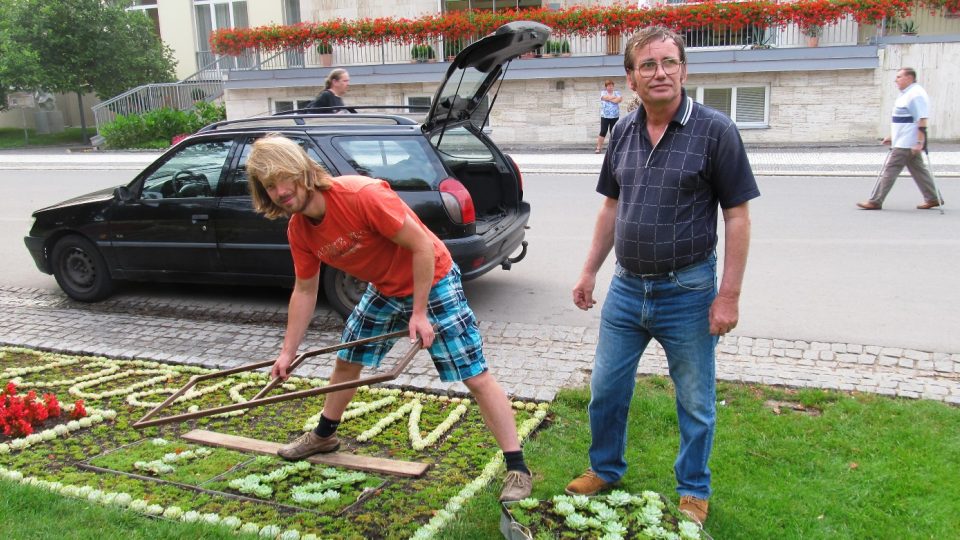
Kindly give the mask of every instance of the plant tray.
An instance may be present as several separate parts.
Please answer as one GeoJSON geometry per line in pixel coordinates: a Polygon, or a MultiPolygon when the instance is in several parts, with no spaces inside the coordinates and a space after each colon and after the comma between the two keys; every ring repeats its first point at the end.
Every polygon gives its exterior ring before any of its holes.
{"type": "MultiPolygon", "coordinates": [[[[635,516],[653,501],[662,509],[658,525],[669,531],[677,533],[681,523],[690,521],[662,494],[647,492],[636,494],[616,491],[603,495],[579,498],[576,502],[573,497],[562,495],[549,500],[539,500],[534,508],[524,509],[520,501],[503,503],[499,529],[506,540],[534,540],[542,538],[558,538],[599,539],[608,533],[602,529],[590,528],[576,529],[569,526],[565,517],[555,512],[557,500],[568,501],[574,505],[575,513],[606,526],[613,518],[623,526],[621,537],[625,539],[638,538],[648,538],[643,533],[644,524],[635,516]],[[616,507],[617,497],[624,500],[629,497],[631,501],[616,507]],[[616,513],[615,518],[603,513],[603,507],[616,513]],[[616,492],[614,500],[609,497],[616,492]]],[[[697,537],[701,540],[712,540],[711,536],[704,530],[697,527],[697,537]]],[[[694,537],[680,535],[681,539],[686,540],[694,537]]]]}

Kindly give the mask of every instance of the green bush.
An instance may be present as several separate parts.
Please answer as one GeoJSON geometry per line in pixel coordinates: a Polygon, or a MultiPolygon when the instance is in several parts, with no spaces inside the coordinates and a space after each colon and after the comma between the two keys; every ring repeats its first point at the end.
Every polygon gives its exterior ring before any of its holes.
{"type": "Polygon", "coordinates": [[[435,58],[435,53],[432,46],[425,44],[415,44],[411,49],[411,55],[414,60],[420,61],[424,61],[435,58]]]}
{"type": "Polygon", "coordinates": [[[332,47],[329,43],[325,42],[318,42],[316,46],[316,50],[318,54],[332,54],[332,47]]]}
{"type": "Polygon", "coordinates": [[[557,55],[570,53],[570,45],[568,40],[548,40],[544,46],[544,52],[547,54],[553,54],[557,55]]]}
{"type": "Polygon", "coordinates": [[[444,43],[444,57],[455,57],[464,47],[463,40],[459,39],[451,39],[447,38],[444,43]]]}
{"type": "Polygon", "coordinates": [[[162,108],[139,115],[118,115],[114,121],[104,126],[99,130],[109,148],[164,148],[170,145],[171,139],[176,135],[195,132],[205,125],[225,119],[225,106],[201,101],[194,104],[194,110],[186,111],[169,108],[162,108]]]}

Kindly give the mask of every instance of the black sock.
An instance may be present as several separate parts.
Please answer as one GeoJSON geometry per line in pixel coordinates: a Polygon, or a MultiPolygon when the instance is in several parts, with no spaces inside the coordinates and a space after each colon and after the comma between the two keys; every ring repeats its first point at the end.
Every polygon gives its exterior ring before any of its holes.
{"type": "Polygon", "coordinates": [[[516,450],[518,451],[506,452],[503,453],[506,463],[506,469],[509,471],[517,471],[529,474],[531,474],[525,463],[522,450],[516,450]]]}
{"type": "Polygon", "coordinates": [[[341,421],[334,421],[327,418],[321,414],[320,420],[317,426],[314,430],[314,433],[320,437],[329,437],[336,431],[341,421]]]}

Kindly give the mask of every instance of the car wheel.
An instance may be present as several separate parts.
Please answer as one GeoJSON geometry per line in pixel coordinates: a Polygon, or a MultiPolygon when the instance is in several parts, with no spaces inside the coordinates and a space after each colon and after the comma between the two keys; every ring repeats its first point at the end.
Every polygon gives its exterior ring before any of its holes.
{"type": "Polygon", "coordinates": [[[58,284],[67,295],[76,300],[87,302],[92,302],[104,299],[112,293],[113,283],[105,260],[94,245],[83,237],[73,235],[62,238],[54,246],[52,253],[53,273],[58,284]]]}
{"type": "Polygon", "coordinates": [[[362,298],[367,286],[367,282],[355,278],[338,269],[328,266],[323,273],[323,287],[328,302],[333,309],[346,319],[362,298]]]}

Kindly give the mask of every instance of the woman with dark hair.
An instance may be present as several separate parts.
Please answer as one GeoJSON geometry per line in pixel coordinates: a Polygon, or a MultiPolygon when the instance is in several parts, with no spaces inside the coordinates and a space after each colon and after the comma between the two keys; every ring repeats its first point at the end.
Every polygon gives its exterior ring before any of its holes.
{"type": "Polygon", "coordinates": [[[595,153],[599,154],[602,150],[604,141],[608,131],[615,125],[619,118],[620,114],[619,105],[622,100],[620,92],[615,90],[615,84],[612,80],[608,79],[604,82],[605,89],[600,94],[601,111],[600,128],[596,146],[595,153]]]}
{"type": "Polygon", "coordinates": [[[323,108],[318,113],[336,113],[343,112],[343,109],[335,110],[328,109],[331,107],[341,107],[345,106],[342,96],[347,92],[350,81],[349,74],[346,69],[339,68],[331,70],[325,81],[325,89],[311,102],[307,106],[307,108],[323,108]]]}

